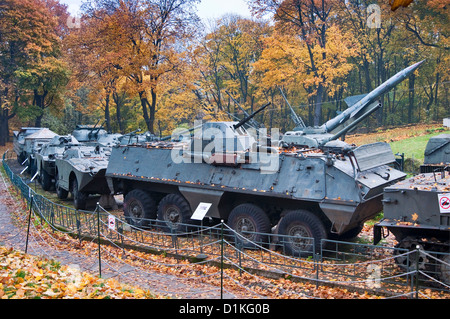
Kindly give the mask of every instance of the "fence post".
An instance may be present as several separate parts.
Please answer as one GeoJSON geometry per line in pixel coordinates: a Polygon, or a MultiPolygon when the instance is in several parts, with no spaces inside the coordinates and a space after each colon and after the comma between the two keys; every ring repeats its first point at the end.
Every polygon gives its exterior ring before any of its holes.
{"type": "Polygon", "coordinates": [[[224,258],[224,220],[221,220],[221,286],[221,299],[223,299],[223,276],[224,258]]]}
{"type": "Polygon", "coordinates": [[[25,252],[26,254],[28,249],[29,235],[30,230],[31,216],[32,212],[33,200],[34,196],[32,195],[31,194],[30,200],[30,204],[28,220],[27,232],[26,243],[25,252]]]}
{"type": "Polygon", "coordinates": [[[97,216],[97,220],[98,244],[98,252],[99,270],[99,276],[101,279],[101,251],[100,234],[100,215],[99,202],[97,202],[96,206],[97,216]]]}
{"type": "Polygon", "coordinates": [[[416,270],[415,293],[415,298],[418,299],[419,281],[419,268],[420,250],[420,245],[416,245],[416,270]]]}

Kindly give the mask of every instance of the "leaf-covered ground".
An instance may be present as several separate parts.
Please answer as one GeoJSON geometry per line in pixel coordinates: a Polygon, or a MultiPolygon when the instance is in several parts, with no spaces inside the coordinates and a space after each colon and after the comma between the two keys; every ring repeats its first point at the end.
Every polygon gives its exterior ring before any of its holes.
{"type": "Polygon", "coordinates": [[[0,299],[7,299],[108,299],[146,299],[161,298],[161,296],[152,294],[150,291],[118,282],[114,279],[103,279],[81,271],[74,265],[61,265],[58,261],[44,259],[27,254],[11,248],[0,247],[0,299]]]}

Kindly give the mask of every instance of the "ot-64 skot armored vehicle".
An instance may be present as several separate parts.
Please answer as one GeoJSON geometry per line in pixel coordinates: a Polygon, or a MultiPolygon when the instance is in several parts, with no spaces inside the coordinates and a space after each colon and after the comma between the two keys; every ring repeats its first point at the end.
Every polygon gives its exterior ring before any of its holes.
{"type": "MultiPolygon", "coordinates": [[[[106,174],[111,189],[124,194],[124,213],[131,222],[142,224],[145,218],[157,218],[174,229],[181,223],[190,223],[192,214],[202,202],[210,205],[206,216],[226,220],[228,225],[251,241],[264,241],[273,228],[278,235],[287,253],[296,254],[318,248],[322,240],[333,234],[340,236],[356,235],[361,228],[364,221],[371,218],[382,210],[383,188],[403,179],[407,175],[389,166],[396,161],[390,146],[384,142],[355,147],[337,139],[358,124],[380,105],[374,98],[406,77],[404,70],[375,90],[318,130],[304,130],[296,136],[301,138],[277,140],[272,131],[269,142],[263,129],[257,139],[242,126],[266,106],[239,122],[207,122],[198,130],[188,144],[170,144],[158,142],[132,145],[121,145],[113,148],[106,174]],[[337,132],[330,132],[326,127],[333,127],[337,132]],[[306,238],[314,238],[315,247],[311,240],[306,238]]],[[[406,70],[411,73],[418,64],[406,70]]]]}
{"type": "Polygon", "coordinates": [[[53,137],[51,141],[42,145],[41,149],[35,153],[36,166],[39,178],[41,184],[43,189],[47,191],[51,189],[54,185],[56,177],[56,170],[55,161],[57,157],[62,157],[65,150],[69,145],[78,145],[79,143],[73,136],[69,135],[65,136],[58,136],[53,137]]]}
{"type": "Polygon", "coordinates": [[[388,144],[378,143],[355,148],[348,145],[342,148],[325,151],[319,148],[286,149],[279,147],[276,137],[272,134],[270,144],[266,143],[267,137],[263,136],[261,144],[243,126],[249,117],[239,122],[207,122],[198,130],[188,144],[158,142],[115,146],[112,151],[106,174],[111,189],[124,195],[124,213],[131,222],[141,225],[145,218],[158,218],[174,230],[182,223],[192,223],[191,216],[201,202],[210,204],[206,217],[226,220],[229,226],[252,241],[264,241],[275,225],[278,234],[290,236],[279,236],[289,254],[297,254],[314,248],[310,238],[314,238],[317,246],[332,233],[342,235],[361,229],[363,222],[372,217],[382,209],[381,199],[383,188],[405,177],[405,174],[386,165],[396,161],[388,144]]]}
{"type": "Polygon", "coordinates": [[[102,205],[106,207],[111,207],[115,208],[115,202],[110,202],[111,198],[109,189],[105,179],[105,173],[109,158],[110,152],[98,145],[94,146],[80,145],[70,147],[65,150],[62,156],[55,159],[57,180],[56,183],[56,191],[59,198],[63,199],[67,198],[69,192],[71,192],[74,200],[74,205],[76,209],[85,209],[89,194],[98,194],[105,195],[101,201],[105,201],[102,205]]]}
{"type": "Polygon", "coordinates": [[[426,173],[440,170],[445,169],[450,170],[450,134],[441,134],[430,138],[427,144],[424,154],[424,164],[420,168],[420,173],[426,173]]]}
{"type": "MultiPolygon", "coordinates": [[[[398,247],[414,251],[419,246],[423,250],[434,252],[449,253],[450,245],[450,173],[443,170],[441,172],[423,173],[385,188],[383,203],[384,218],[374,226],[374,243],[377,244],[382,239],[382,229],[386,228],[393,234],[398,242],[398,247]]],[[[424,270],[430,258],[421,252],[418,260],[415,254],[409,256],[399,255],[396,259],[397,263],[403,267],[416,269],[417,265],[424,270]]],[[[450,285],[450,255],[441,254],[437,256],[444,261],[438,271],[443,282],[450,285]]]]}

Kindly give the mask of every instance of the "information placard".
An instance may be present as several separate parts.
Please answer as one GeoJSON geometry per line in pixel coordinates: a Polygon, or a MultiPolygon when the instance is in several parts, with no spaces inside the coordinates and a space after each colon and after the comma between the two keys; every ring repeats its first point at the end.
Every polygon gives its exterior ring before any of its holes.
{"type": "Polygon", "coordinates": [[[207,213],[212,204],[213,203],[208,203],[200,202],[198,206],[191,217],[191,219],[196,220],[203,220],[203,219],[207,213]]]}

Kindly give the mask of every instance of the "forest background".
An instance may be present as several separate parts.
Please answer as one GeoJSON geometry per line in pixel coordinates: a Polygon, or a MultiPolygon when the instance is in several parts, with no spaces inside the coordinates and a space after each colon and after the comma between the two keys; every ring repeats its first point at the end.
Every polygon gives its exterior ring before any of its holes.
{"type": "Polygon", "coordinates": [[[366,129],[388,126],[439,121],[450,115],[449,91],[450,41],[449,0],[417,0],[393,11],[389,1],[347,0],[247,0],[253,15],[251,19],[230,14],[204,25],[196,14],[197,0],[86,0],[81,8],[81,16],[71,18],[66,6],[55,0],[0,0],[0,145],[4,145],[13,130],[25,126],[45,126],[60,134],[70,134],[77,124],[102,124],[108,131],[126,133],[139,128],[159,136],[169,135],[176,127],[192,127],[194,120],[236,120],[245,117],[242,109],[249,113],[270,101],[270,106],[257,116],[256,120],[268,128],[280,128],[282,133],[295,127],[287,101],[307,125],[318,125],[347,108],[344,99],[349,96],[367,93],[404,68],[422,60],[426,61],[415,73],[381,98],[383,107],[362,124],[366,129]]]}

